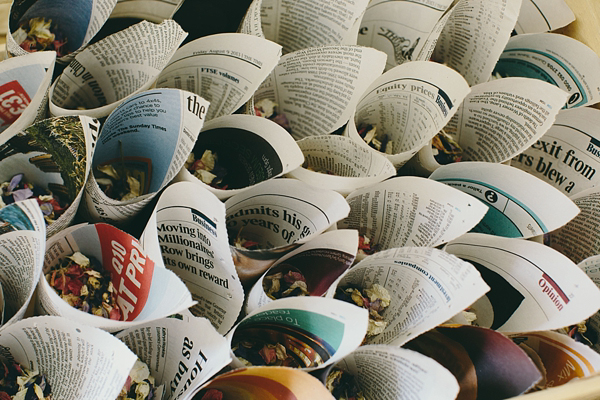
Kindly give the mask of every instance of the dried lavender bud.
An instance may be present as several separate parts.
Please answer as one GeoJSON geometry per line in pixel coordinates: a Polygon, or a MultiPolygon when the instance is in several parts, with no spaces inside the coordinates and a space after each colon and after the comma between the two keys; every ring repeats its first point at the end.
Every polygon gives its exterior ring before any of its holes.
{"type": "Polygon", "coordinates": [[[62,299],[72,306],[84,312],[114,320],[122,320],[122,313],[116,302],[116,293],[112,283],[110,272],[105,270],[96,259],[89,259],[83,254],[77,252],[63,260],[46,274],[46,280],[62,299]]]}

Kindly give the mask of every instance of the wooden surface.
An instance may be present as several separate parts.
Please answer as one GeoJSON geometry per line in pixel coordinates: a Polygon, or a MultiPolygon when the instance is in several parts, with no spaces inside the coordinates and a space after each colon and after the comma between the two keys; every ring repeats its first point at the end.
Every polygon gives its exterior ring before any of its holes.
{"type": "MultiPolygon", "coordinates": [[[[577,20],[568,26],[555,32],[567,35],[579,40],[587,45],[600,55],[600,0],[565,0],[573,11],[577,20]]],[[[517,397],[512,399],[527,400],[600,400],[600,375],[584,379],[561,386],[517,397]]],[[[11,0],[0,0],[0,52],[4,52],[5,40],[5,36],[7,31],[8,13],[11,2],[11,0]]],[[[186,0],[189,1],[198,1],[196,0],[186,0]]]]}

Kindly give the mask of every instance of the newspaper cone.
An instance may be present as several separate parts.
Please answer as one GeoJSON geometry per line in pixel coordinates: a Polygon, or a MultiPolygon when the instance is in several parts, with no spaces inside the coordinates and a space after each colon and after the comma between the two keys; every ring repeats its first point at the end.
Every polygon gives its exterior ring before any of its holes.
{"type": "Polygon", "coordinates": [[[44,316],[25,319],[0,332],[0,352],[2,357],[11,357],[26,368],[44,374],[50,387],[53,399],[82,400],[115,399],[126,381],[128,374],[137,357],[119,340],[106,332],[81,323],[54,316],[44,316]]]}
{"type": "Polygon", "coordinates": [[[23,318],[32,299],[38,281],[42,271],[46,227],[40,208],[35,200],[29,199],[5,207],[0,210],[0,254],[2,261],[0,265],[0,281],[4,297],[3,307],[4,321],[3,330],[23,318]]]}
{"type": "Polygon", "coordinates": [[[194,399],[211,399],[234,400],[242,398],[249,400],[270,399],[293,400],[330,400],[334,399],[321,382],[306,372],[284,367],[251,367],[232,371],[218,376],[203,386],[194,399]]]}
{"type": "Polygon", "coordinates": [[[86,180],[91,169],[91,160],[99,126],[99,122],[88,117],[80,116],[65,116],[43,120],[12,136],[0,135],[4,139],[0,145],[0,183],[5,182],[2,195],[5,203],[26,197],[23,191],[16,191],[22,187],[29,188],[31,192],[28,196],[39,201],[48,225],[46,236],[50,237],[71,224],[81,201],[86,180]]]}
{"type": "MultiPolygon", "coordinates": [[[[194,304],[190,293],[183,282],[172,272],[166,269],[160,260],[154,261],[148,257],[136,239],[112,226],[105,224],[75,226],[61,232],[48,241],[43,275],[40,279],[37,306],[38,313],[62,316],[110,331],[116,331],[167,316],[186,309],[194,304]],[[109,272],[111,282],[105,282],[108,286],[105,300],[102,292],[102,298],[110,307],[98,304],[98,299],[91,289],[81,289],[76,267],[71,275],[71,268],[66,272],[59,268],[61,262],[77,252],[81,253],[93,263],[95,259],[101,265],[99,273],[86,274],[96,278],[97,283],[90,283],[89,277],[86,287],[92,284],[97,291],[105,278],[100,276],[102,272],[109,272]],[[54,288],[63,288],[61,297],[54,288]],[[91,314],[98,309],[98,315],[91,314]],[[103,313],[108,317],[100,317],[103,313]]],[[[75,263],[83,267],[78,258],[75,263]]]]}
{"type": "Polygon", "coordinates": [[[186,163],[175,180],[191,181],[200,183],[222,200],[241,193],[261,183],[283,175],[299,167],[305,159],[293,138],[280,126],[269,120],[255,116],[235,114],[214,119],[205,124],[186,163]]]}
{"type": "Polygon", "coordinates": [[[203,383],[216,374],[230,362],[229,347],[226,339],[218,333],[207,319],[176,314],[171,317],[145,323],[135,327],[126,329],[117,335],[140,359],[146,363],[156,380],[155,386],[164,386],[164,399],[191,399],[203,383]]]}
{"type": "Polygon", "coordinates": [[[337,192],[315,188],[305,183],[292,179],[278,179],[264,182],[228,199],[225,203],[226,209],[226,222],[235,265],[239,276],[243,283],[253,282],[276,260],[302,243],[335,226],[335,223],[347,215],[349,208],[343,197],[337,192]]]}
{"type": "Polygon", "coordinates": [[[233,354],[232,367],[242,367],[251,365],[286,366],[310,371],[327,367],[347,355],[361,344],[367,329],[367,311],[339,300],[311,296],[282,299],[269,303],[246,317],[227,334],[233,354]]]}
{"type": "Polygon", "coordinates": [[[296,142],[304,155],[305,161],[303,165],[288,173],[288,177],[297,179],[319,188],[334,190],[345,196],[354,190],[380,182],[395,175],[396,170],[391,162],[384,156],[361,146],[355,141],[347,137],[334,135],[324,135],[305,138],[296,142]]]}
{"type": "Polygon", "coordinates": [[[133,96],[114,110],[102,127],[101,138],[96,148],[92,162],[92,173],[87,181],[82,209],[88,221],[105,222],[122,225],[134,218],[152,198],[172,180],[183,165],[204,122],[206,111],[209,105],[205,100],[190,92],[177,89],[158,89],[144,92],[133,96]]]}
{"type": "Polygon", "coordinates": [[[10,16],[9,34],[7,34],[7,52],[9,56],[23,56],[30,52],[45,51],[55,51],[57,55],[57,61],[63,64],[70,62],[75,54],[88,44],[95,34],[99,31],[117,2],[117,0],[106,0],[102,1],[84,0],[74,3],[69,0],[35,0],[26,2],[13,1],[9,14],[10,16]]]}
{"type": "Polygon", "coordinates": [[[453,239],[469,231],[480,221],[487,211],[487,207],[456,189],[437,184],[432,180],[416,177],[397,177],[354,191],[346,197],[351,209],[348,217],[338,223],[338,228],[357,229],[362,237],[362,245],[357,256],[358,260],[377,251],[406,246],[434,247],[453,239]]]}
{"type": "Polygon", "coordinates": [[[249,313],[265,304],[280,298],[299,296],[322,296],[337,279],[351,266],[356,254],[358,243],[357,230],[335,230],[319,235],[277,260],[254,285],[250,291],[246,300],[245,312],[249,313]]]}
{"type": "Polygon", "coordinates": [[[56,57],[56,52],[43,52],[41,53],[28,54],[17,58],[6,60],[0,63],[0,140],[6,136],[11,137],[17,132],[34,123],[35,120],[45,118],[47,113],[48,89],[51,83],[56,57]]]}
{"type": "Polygon", "coordinates": [[[515,332],[519,333],[555,329],[579,323],[597,312],[600,308],[600,290],[588,276],[569,259],[548,246],[531,241],[474,233],[470,233],[447,244],[444,250],[467,261],[477,268],[491,290],[472,306],[477,317],[478,325],[491,328],[503,332],[515,332]]]}
{"type": "Polygon", "coordinates": [[[431,358],[410,350],[393,346],[379,345],[363,345],[341,360],[333,366],[324,379],[327,387],[337,398],[343,398],[344,394],[350,395],[350,385],[346,384],[349,374],[357,389],[368,399],[375,399],[392,398],[396,399],[407,398],[418,400],[434,399],[439,400],[454,400],[459,392],[459,385],[452,373],[431,358]],[[340,376],[345,383],[339,386],[340,376]],[[435,381],[435,385],[427,384],[435,381]],[[346,393],[344,389],[349,389],[346,393]]]}
{"type": "Polygon", "coordinates": [[[277,0],[270,6],[263,5],[262,0],[254,0],[250,6],[240,25],[240,32],[266,38],[282,45],[284,54],[302,49],[331,45],[356,44],[356,39],[361,18],[368,4],[368,0],[361,0],[348,4],[337,3],[333,0],[313,0],[286,5],[283,1],[277,0]],[[295,21],[292,23],[279,23],[280,20],[295,21]],[[332,19],[330,15],[337,15],[338,17],[332,19]],[[311,32],[310,36],[306,34],[307,30],[311,32]]]}
{"type": "Polygon", "coordinates": [[[55,115],[69,115],[75,113],[100,118],[107,116],[130,95],[134,95],[150,88],[159,74],[187,34],[181,28],[177,23],[171,20],[167,20],[158,25],[144,21],[112,35],[90,46],[76,56],[55,81],[50,90],[50,114],[55,115]]]}
{"type": "Polygon", "coordinates": [[[457,327],[440,327],[408,342],[404,347],[421,353],[434,359],[453,373],[460,384],[460,392],[457,399],[483,399],[498,400],[520,395],[533,387],[542,377],[537,368],[525,352],[504,335],[489,329],[472,326],[461,326],[457,327]]]}
{"type": "Polygon", "coordinates": [[[207,318],[221,334],[227,333],[235,323],[240,313],[245,295],[231,256],[225,223],[225,205],[202,185],[191,182],[177,182],[167,187],[160,195],[153,213],[145,228],[140,241],[150,257],[163,260],[166,267],[178,275],[186,284],[197,304],[189,309],[194,315],[207,318]]]}
{"type": "Polygon", "coordinates": [[[372,311],[366,339],[366,344],[386,344],[400,346],[412,338],[444,322],[473,303],[490,289],[477,270],[470,264],[443,251],[432,248],[404,247],[383,251],[367,257],[346,272],[337,283],[328,291],[327,296],[345,300],[372,311]],[[347,299],[350,291],[352,299],[347,299]],[[356,299],[358,293],[362,298],[356,299]]]}

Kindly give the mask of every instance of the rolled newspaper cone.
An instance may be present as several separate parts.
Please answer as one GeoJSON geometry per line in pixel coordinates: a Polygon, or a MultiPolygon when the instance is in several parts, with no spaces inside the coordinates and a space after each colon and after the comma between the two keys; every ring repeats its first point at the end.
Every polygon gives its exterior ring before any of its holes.
{"type": "Polygon", "coordinates": [[[16,132],[26,128],[37,120],[45,118],[47,113],[46,106],[48,90],[51,83],[56,57],[55,51],[29,54],[16,58],[6,60],[0,63],[0,133],[0,139],[4,136],[11,136],[16,132]]]}
{"type": "MultiPolygon", "coordinates": [[[[15,361],[32,372],[43,374],[53,399],[78,400],[116,399],[136,359],[135,355],[118,339],[104,331],[72,320],[54,316],[43,316],[24,319],[0,332],[0,360],[15,361]]],[[[9,377],[5,377],[2,382],[6,384],[9,377]]]]}
{"type": "Polygon", "coordinates": [[[269,120],[255,116],[235,114],[213,119],[205,124],[184,167],[175,180],[192,181],[199,182],[206,187],[221,200],[225,200],[234,195],[238,195],[262,182],[281,176],[299,167],[305,159],[293,138],[279,125],[269,120]]]}
{"type": "Polygon", "coordinates": [[[45,224],[40,208],[35,200],[30,199],[15,203],[0,209],[0,255],[3,261],[0,270],[0,282],[2,287],[4,323],[0,329],[0,331],[22,319],[25,315],[35,291],[42,269],[43,264],[45,236],[45,224]]]}
{"type": "Polygon", "coordinates": [[[116,331],[145,322],[164,317],[186,309],[194,304],[189,291],[183,282],[172,272],[163,267],[162,260],[154,261],[148,257],[136,239],[112,226],[105,224],[75,226],[62,231],[48,241],[43,275],[40,280],[37,304],[38,313],[64,316],[97,327],[111,331],[116,331]]]}
{"type": "Polygon", "coordinates": [[[331,285],[351,266],[356,254],[358,239],[357,230],[334,230],[322,234],[285,255],[274,263],[253,286],[247,297],[245,310],[248,314],[263,305],[280,298],[299,296],[323,296],[331,285]]]}
{"type": "Polygon", "coordinates": [[[47,224],[47,237],[51,236],[70,225],[74,218],[83,195],[83,189],[91,167],[91,160],[99,125],[99,121],[83,116],[65,116],[43,120],[11,136],[0,135],[0,183],[2,183],[2,196],[4,204],[34,197],[40,205],[47,224]]]}
{"type": "Polygon", "coordinates": [[[10,10],[10,31],[7,35],[7,48],[9,56],[22,56],[30,52],[47,51],[55,51],[59,62],[66,64],[73,58],[72,54],[82,49],[100,29],[107,19],[118,0],[106,0],[101,3],[93,0],[85,0],[74,3],[68,0],[35,0],[27,2],[14,1],[10,10]]]}
{"type": "Polygon", "coordinates": [[[304,371],[281,367],[251,367],[231,371],[218,376],[203,386],[194,399],[205,400],[215,399],[228,400],[234,400],[242,398],[250,400],[255,400],[271,398],[306,400],[334,400],[332,396],[318,379],[304,371]]]}
{"type": "Polygon", "coordinates": [[[335,223],[347,215],[349,208],[342,195],[334,191],[319,189],[294,179],[277,179],[264,182],[244,192],[230,198],[225,202],[226,210],[226,220],[233,257],[240,280],[244,283],[253,282],[276,260],[288,252],[328,229],[335,227],[335,223]]]}
{"type": "Polygon", "coordinates": [[[335,190],[345,196],[354,190],[380,182],[395,175],[396,170],[391,162],[384,156],[362,146],[354,140],[344,136],[331,135],[310,136],[296,142],[303,154],[305,160],[304,164],[288,173],[287,177],[298,179],[311,185],[325,189],[335,190]]]}
{"type": "Polygon", "coordinates": [[[74,113],[99,118],[106,117],[129,96],[137,94],[152,87],[156,78],[187,34],[172,20],[167,20],[159,25],[144,21],[116,33],[90,46],[77,55],[56,80],[50,89],[49,97],[50,99],[49,108],[51,115],[70,115],[74,113]],[[143,43],[138,42],[143,37],[143,43]]]}

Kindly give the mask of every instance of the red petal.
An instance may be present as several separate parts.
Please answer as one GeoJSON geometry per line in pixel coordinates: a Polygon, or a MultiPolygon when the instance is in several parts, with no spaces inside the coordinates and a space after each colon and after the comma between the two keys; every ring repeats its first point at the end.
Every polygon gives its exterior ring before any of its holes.
{"type": "Polygon", "coordinates": [[[83,282],[81,280],[77,279],[70,279],[67,284],[67,290],[65,294],[67,294],[71,293],[78,296],[80,295],[82,286],[83,286],[83,282]]]}
{"type": "Polygon", "coordinates": [[[265,345],[259,352],[259,353],[267,365],[269,365],[275,362],[277,358],[276,352],[275,348],[270,348],[265,345]]]}

